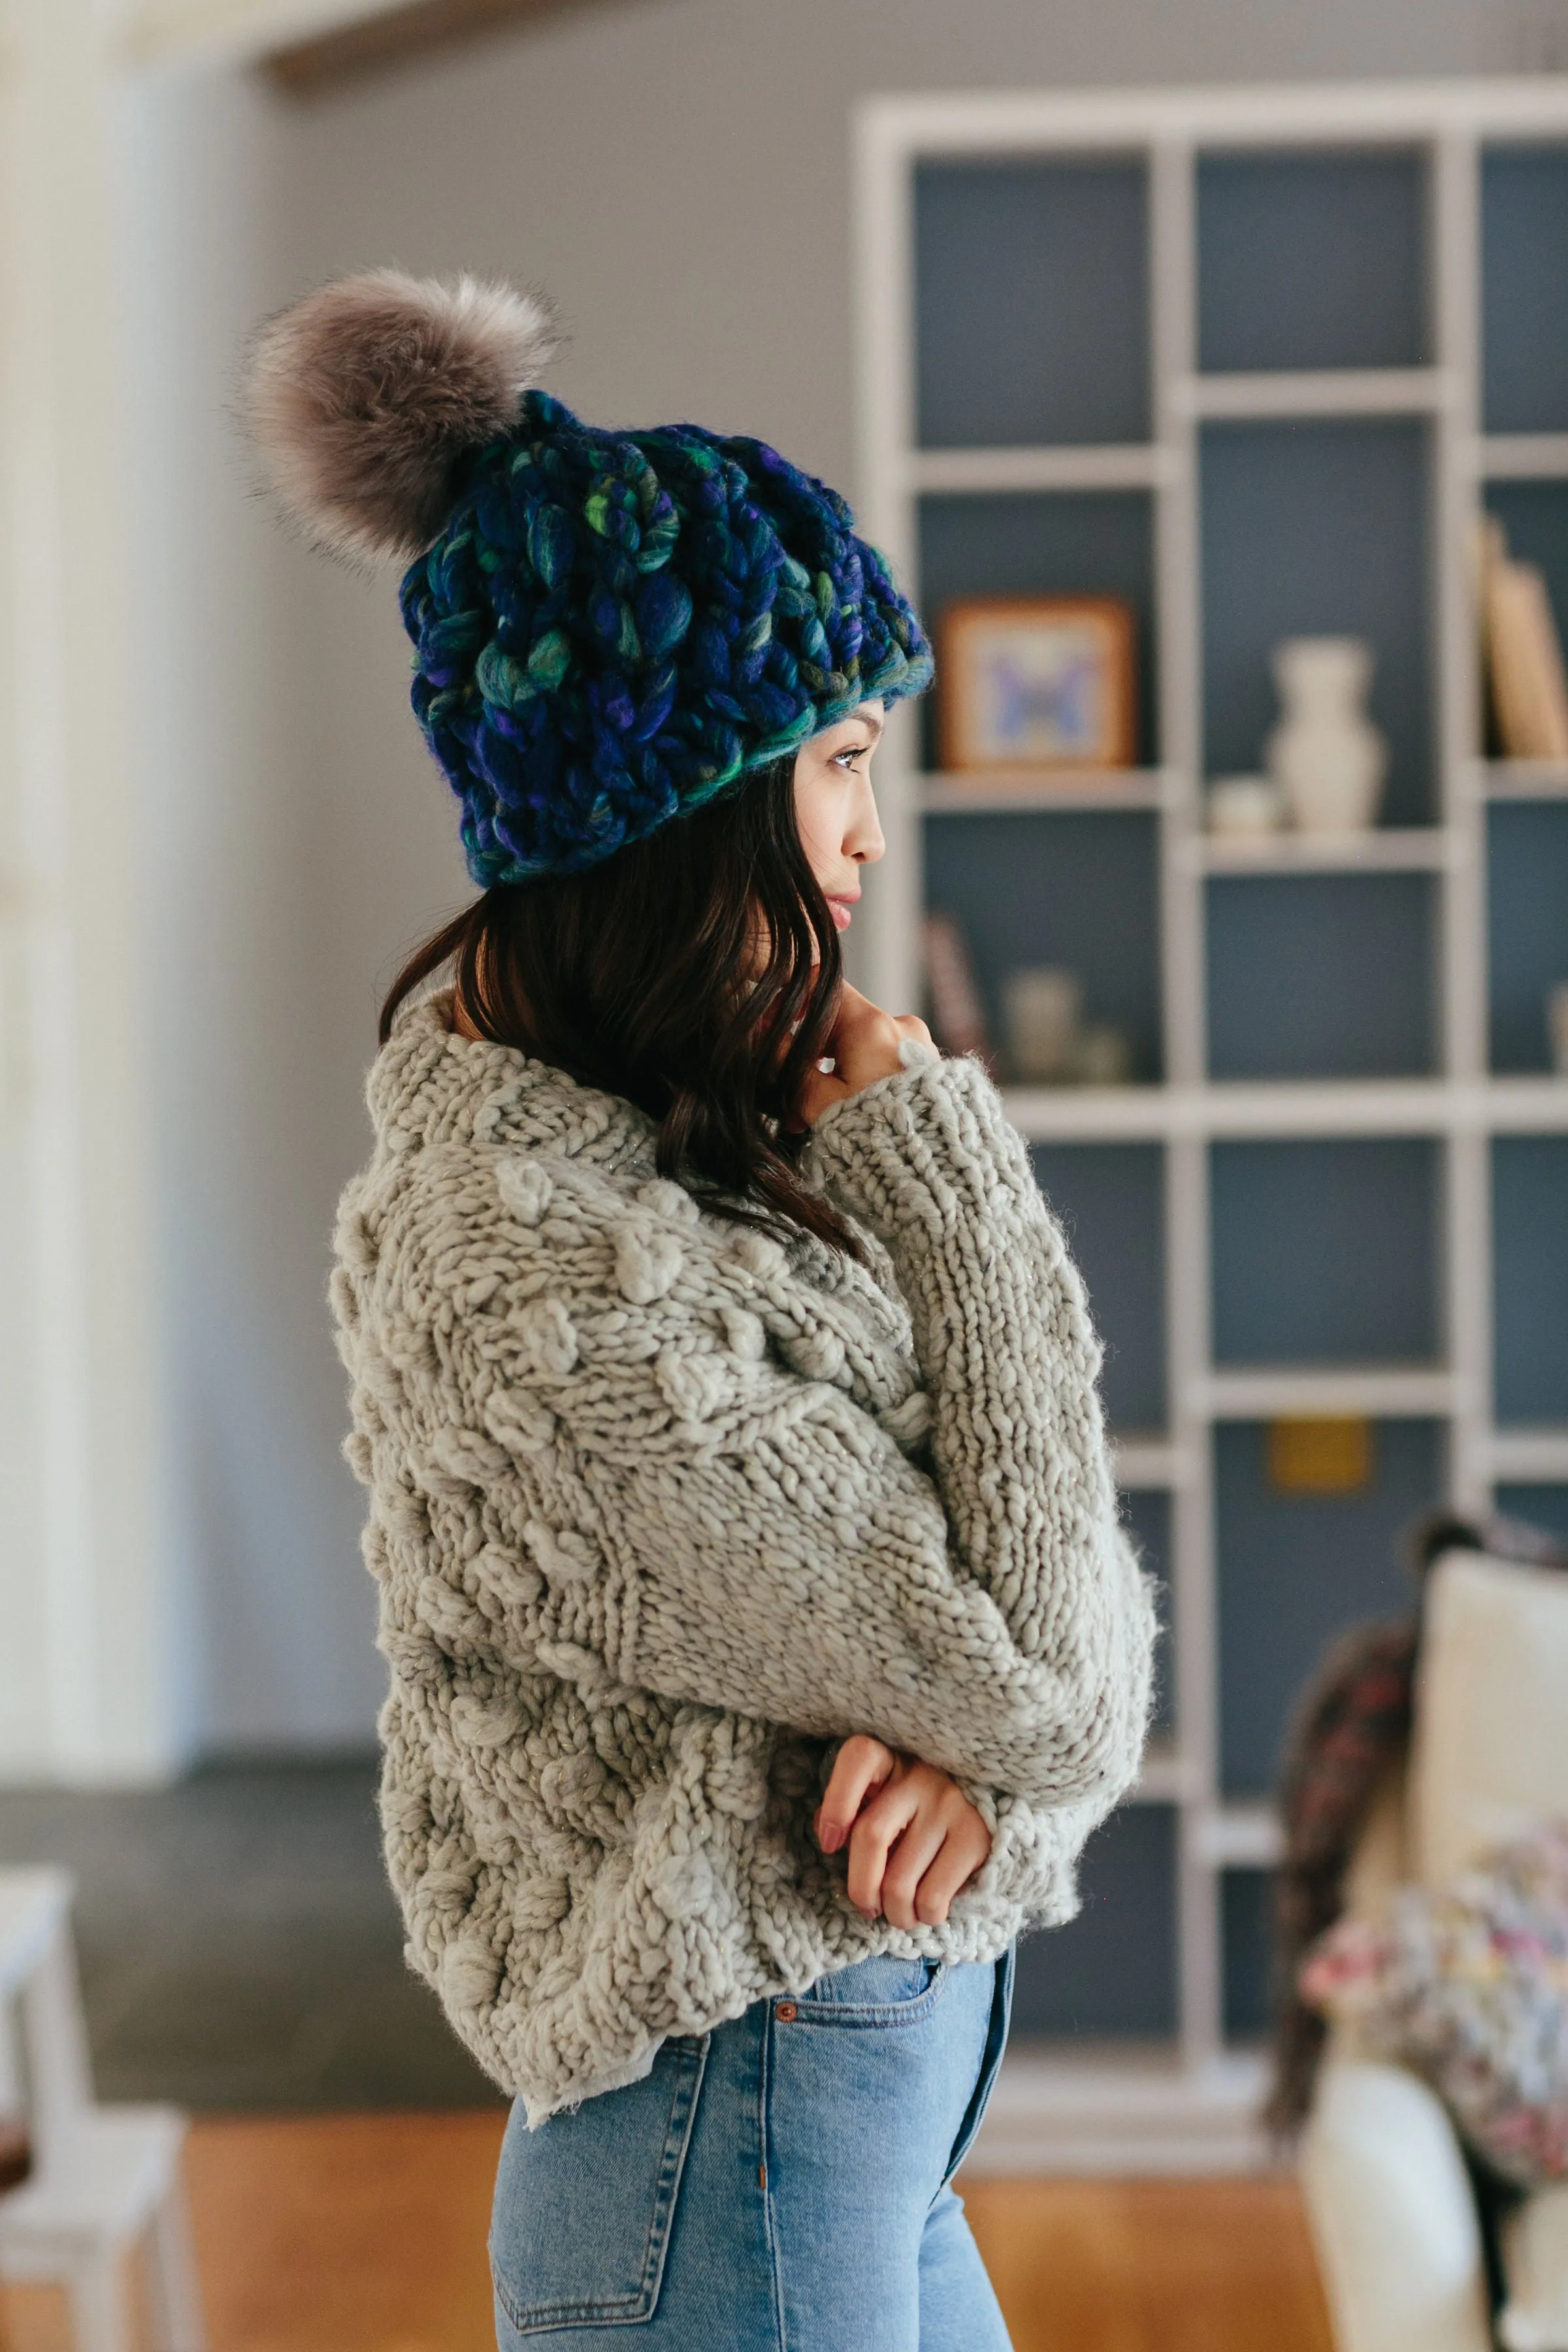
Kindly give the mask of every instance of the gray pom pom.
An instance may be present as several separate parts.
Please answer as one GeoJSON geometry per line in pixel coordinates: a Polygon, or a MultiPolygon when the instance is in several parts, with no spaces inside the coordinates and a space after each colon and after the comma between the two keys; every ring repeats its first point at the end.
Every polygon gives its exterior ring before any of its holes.
{"type": "Polygon", "coordinates": [[[247,385],[247,420],[278,494],[317,545],[353,560],[409,562],[437,539],[451,509],[455,462],[464,450],[488,442],[515,424],[522,394],[536,382],[560,344],[553,314],[542,297],[462,277],[452,286],[385,269],[336,280],[283,310],[262,328],[250,352],[247,385]]]}

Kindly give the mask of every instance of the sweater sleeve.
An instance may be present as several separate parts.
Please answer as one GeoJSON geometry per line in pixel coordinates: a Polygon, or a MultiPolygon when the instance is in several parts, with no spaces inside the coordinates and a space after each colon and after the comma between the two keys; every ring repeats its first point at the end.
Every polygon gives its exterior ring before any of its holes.
{"type": "Polygon", "coordinates": [[[1154,1618],[1145,1580],[1121,1528],[1095,1381],[1100,1359],[1080,1284],[1018,1139],[981,1067],[915,1047],[904,1070],[828,1111],[813,1138],[816,1177],[887,1249],[910,1309],[921,1384],[930,1408],[930,1475],[830,1375],[815,1379],[767,1359],[747,1365],[738,1401],[721,1401],[722,1364],[663,1360],[666,1394],[684,1377],[693,1388],[683,1430],[608,1454],[579,1427],[574,1439],[612,1569],[610,1669],[626,1685],[772,1719],[822,1737],[868,1731],[972,1782],[1036,1803],[1109,1808],[1137,1772],[1147,1712],[1154,1618]]]}

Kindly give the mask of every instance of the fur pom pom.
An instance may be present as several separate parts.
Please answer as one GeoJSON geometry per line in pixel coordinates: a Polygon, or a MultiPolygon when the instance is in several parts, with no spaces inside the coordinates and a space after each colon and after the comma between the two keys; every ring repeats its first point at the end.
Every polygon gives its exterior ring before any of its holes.
{"type": "Polygon", "coordinates": [[[536,382],[560,344],[553,314],[543,298],[463,277],[451,286],[384,269],[333,281],[280,312],[260,330],[250,355],[246,390],[247,422],[280,499],[319,547],[352,560],[410,562],[437,538],[450,509],[455,460],[514,425],[522,394],[536,382]]]}

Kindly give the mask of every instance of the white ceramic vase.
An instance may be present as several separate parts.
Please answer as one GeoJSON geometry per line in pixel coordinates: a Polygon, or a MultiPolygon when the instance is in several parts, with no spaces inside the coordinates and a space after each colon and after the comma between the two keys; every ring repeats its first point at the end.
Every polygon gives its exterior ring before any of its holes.
{"type": "Polygon", "coordinates": [[[1283,792],[1297,830],[1313,835],[1363,833],[1375,823],[1388,763],[1387,741],[1364,711],[1373,665],[1371,648],[1360,639],[1322,637],[1285,640],[1274,649],[1271,667],[1285,714],[1268,740],[1268,767],[1283,792]]]}

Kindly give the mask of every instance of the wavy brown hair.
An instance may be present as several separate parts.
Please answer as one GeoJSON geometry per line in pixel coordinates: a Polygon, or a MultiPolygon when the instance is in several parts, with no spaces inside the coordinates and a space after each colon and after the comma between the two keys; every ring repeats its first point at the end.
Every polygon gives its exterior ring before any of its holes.
{"type": "Polygon", "coordinates": [[[657,1122],[659,1172],[689,1182],[721,1214],[778,1231],[803,1230],[858,1255],[854,1234],[824,1198],[805,1189],[797,1172],[805,1135],[793,1131],[790,1112],[831,1034],[843,974],[837,928],[797,835],[793,758],[788,756],[750,773],[742,785],[583,871],[494,887],[418,948],[399,971],[381,1012],[383,1044],[401,1004],[422,983],[449,965],[459,1001],[478,1033],[637,1104],[657,1122]]]}

